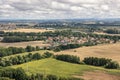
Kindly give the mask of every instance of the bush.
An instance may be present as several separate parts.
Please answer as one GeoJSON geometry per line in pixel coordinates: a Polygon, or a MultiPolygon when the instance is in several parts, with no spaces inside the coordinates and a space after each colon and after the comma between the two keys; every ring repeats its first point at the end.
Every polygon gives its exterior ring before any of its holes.
{"type": "Polygon", "coordinates": [[[83,80],[85,79],[77,78],[72,78],[74,77],[68,78],[60,77],[59,80],[83,80]]]}
{"type": "Polygon", "coordinates": [[[5,77],[0,77],[0,80],[14,80],[16,79],[12,79],[5,77]]]}
{"type": "Polygon", "coordinates": [[[52,57],[53,55],[53,53],[47,52],[45,52],[43,56],[46,58],[52,57]]]}
{"type": "MultiPolygon", "coordinates": [[[[28,80],[28,77],[24,70],[21,68],[14,69],[10,68],[8,69],[2,70],[0,74],[1,77],[7,77],[11,79],[20,80],[28,80]]],[[[8,78],[8,80],[9,80],[9,79],[8,78]]]]}
{"type": "Polygon", "coordinates": [[[114,61],[110,62],[109,63],[105,65],[105,68],[111,69],[115,69],[119,68],[119,64],[116,62],[112,62],[114,61]]]}
{"type": "Polygon", "coordinates": [[[54,75],[47,75],[46,78],[48,80],[58,80],[58,77],[54,75]]]}
{"type": "Polygon", "coordinates": [[[32,59],[37,60],[41,59],[42,57],[39,53],[35,53],[34,55],[33,53],[32,59]]]}
{"type": "Polygon", "coordinates": [[[41,74],[37,74],[35,75],[31,75],[29,79],[30,80],[82,80],[84,79],[70,77],[59,77],[55,75],[45,75],[41,74]]]}
{"type": "Polygon", "coordinates": [[[83,62],[86,64],[90,65],[99,66],[103,66],[110,62],[112,60],[110,59],[103,58],[91,57],[88,57],[84,58],[83,62]]]}
{"type": "Polygon", "coordinates": [[[76,64],[80,63],[80,58],[76,56],[71,55],[67,55],[63,54],[61,55],[56,55],[55,58],[59,60],[60,60],[72,63],[78,63],[76,64]]]}

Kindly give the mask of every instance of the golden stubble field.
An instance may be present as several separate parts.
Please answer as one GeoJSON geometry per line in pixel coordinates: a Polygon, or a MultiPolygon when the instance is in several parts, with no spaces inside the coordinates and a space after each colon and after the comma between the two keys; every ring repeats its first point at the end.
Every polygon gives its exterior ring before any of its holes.
{"type": "Polygon", "coordinates": [[[66,50],[64,51],[58,52],[55,54],[67,54],[76,55],[80,57],[82,59],[85,57],[93,57],[91,56],[96,57],[101,57],[113,59],[115,61],[119,62],[120,64],[120,43],[115,43],[117,44],[106,44],[100,45],[89,47],[84,47],[73,49],[66,50]]]}
{"type": "Polygon", "coordinates": [[[34,46],[32,47],[38,46],[43,47],[50,46],[50,44],[44,44],[44,41],[31,41],[27,42],[21,42],[9,43],[4,43],[0,42],[0,47],[12,47],[10,46],[15,47],[23,47],[24,49],[27,45],[34,46]]]}
{"type": "Polygon", "coordinates": [[[6,32],[23,32],[27,33],[32,32],[38,33],[39,32],[44,32],[53,31],[55,30],[43,29],[26,29],[18,28],[14,30],[3,30],[6,32]]]}

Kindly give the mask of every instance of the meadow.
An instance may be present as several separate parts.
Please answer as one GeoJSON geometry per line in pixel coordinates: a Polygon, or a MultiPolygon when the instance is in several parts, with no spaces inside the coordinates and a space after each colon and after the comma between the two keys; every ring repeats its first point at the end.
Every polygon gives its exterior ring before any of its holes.
{"type": "Polygon", "coordinates": [[[26,73],[30,75],[32,74],[39,73],[43,74],[47,75],[45,74],[49,74],[65,77],[70,77],[70,76],[82,78],[86,80],[101,80],[99,79],[105,80],[111,80],[115,79],[118,80],[120,79],[119,75],[120,77],[120,70],[109,70],[99,67],[90,66],[81,64],[74,64],[61,61],[50,58],[46,58],[48,59],[37,60],[39,61],[34,61],[19,65],[12,66],[12,68],[16,68],[21,67],[26,71],[24,72],[28,72],[26,73]],[[112,75],[116,73],[118,75],[112,75]],[[104,77],[101,77],[101,74],[104,76],[104,77]],[[100,77],[102,78],[98,79],[100,77]]]}

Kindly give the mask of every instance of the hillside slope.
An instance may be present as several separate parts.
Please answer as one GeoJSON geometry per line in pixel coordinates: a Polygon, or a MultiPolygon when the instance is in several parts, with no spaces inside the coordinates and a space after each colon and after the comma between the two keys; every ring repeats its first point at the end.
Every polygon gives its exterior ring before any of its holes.
{"type": "Polygon", "coordinates": [[[34,61],[27,63],[19,65],[12,66],[12,68],[15,68],[22,67],[25,71],[26,72],[29,74],[41,73],[42,74],[50,74],[54,75],[67,77],[71,76],[79,78],[82,78],[86,80],[101,80],[99,79],[104,80],[119,80],[120,78],[120,70],[115,70],[103,69],[105,68],[91,66],[78,64],[74,64],[61,61],[56,60],[51,58],[46,58],[48,59],[37,60],[39,61],[34,61]],[[100,78],[102,73],[103,76],[104,74],[104,77],[100,78]],[[96,75],[98,76],[95,76],[96,75]]]}

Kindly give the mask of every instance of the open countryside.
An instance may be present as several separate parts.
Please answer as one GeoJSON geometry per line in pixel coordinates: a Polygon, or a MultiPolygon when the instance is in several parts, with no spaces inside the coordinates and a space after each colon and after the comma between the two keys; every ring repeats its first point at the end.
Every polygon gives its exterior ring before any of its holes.
{"type": "Polygon", "coordinates": [[[100,45],[89,47],[84,47],[73,49],[63,51],[55,53],[58,54],[69,54],[76,55],[82,58],[80,59],[84,59],[83,58],[92,56],[97,57],[111,58],[112,59],[119,62],[120,64],[120,56],[117,55],[120,55],[120,43],[115,43],[117,44],[106,44],[100,45]]]}
{"type": "Polygon", "coordinates": [[[0,0],[0,80],[120,80],[120,5],[120,0],[0,0]]]}

